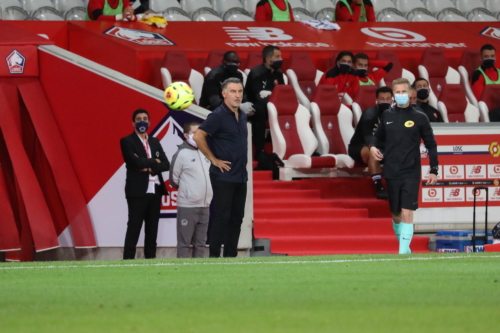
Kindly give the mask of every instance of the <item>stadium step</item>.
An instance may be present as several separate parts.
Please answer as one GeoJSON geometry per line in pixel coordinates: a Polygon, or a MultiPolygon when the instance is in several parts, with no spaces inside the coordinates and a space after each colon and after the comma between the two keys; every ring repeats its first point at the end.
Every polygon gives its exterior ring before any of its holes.
{"type": "Polygon", "coordinates": [[[300,221],[310,221],[324,218],[331,219],[362,218],[368,218],[368,209],[354,209],[332,208],[321,208],[295,207],[293,208],[289,208],[284,211],[281,209],[274,209],[270,208],[264,209],[259,209],[254,212],[254,218],[257,219],[261,218],[270,220],[271,219],[281,219],[285,216],[295,219],[300,219],[300,221]]]}
{"type": "Polygon", "coordinates": [[[261,199],[271,200],[277,198],[320,198],[320,190],[286,190],[276,189],[278,190],[260,189],[254,188],[254,199],[261,199]]]}

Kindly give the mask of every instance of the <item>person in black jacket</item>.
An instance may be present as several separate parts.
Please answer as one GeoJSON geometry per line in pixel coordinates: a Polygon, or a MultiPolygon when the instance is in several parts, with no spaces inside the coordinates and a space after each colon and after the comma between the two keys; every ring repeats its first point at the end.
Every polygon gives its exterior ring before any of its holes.
{"type": "Polygon", "coordinates": [[[135,259],[136,248],[143,222],[145,223],[144,257],[148,259],[156,257],[156,243],[162,196],[168,194],[161,172],[169,170],[170,164],[158,139],[147,135],[147,131],[150,121],[148,111],[139,109],[133,112],[132,121],[135,131],[120,140],[121,151],[126,165],[126,178],[125,191],[128,207],[128,221],[124,249],[123,259],[135,259]]]}
{"type": "MultiPolygon", "coordinates": [[[[227,51],[223,57],[222,64],[210,71],[205,78],[199,105],[209,110],[213,110],[222,104],[223,100],[221,85],[227,79],[232,77],[237,78],[243,83],[243,74],[238,69],[240,62],[238,54],[233,51],[227,51]]],[[[249,116],[253,115],[255,111],[253,108],[251,103],[246,101],[246,96],[244,96],[240,107],[240,109],[249,116]]]]}
{"type": "MultiPolygon", "coordinates": [[[[353,136],[351,139],[348,149],[348,155],[358,163],[363,164],[368,166],[368,169],[374,183],[376,191],[376,197],[379,199],[387,199],[388,195],[382,183],[381,169],[380,162],[370,154],[369,146],[372,140],[374,133],[378,126],[381,117],[384,111],[388,109],[393,101],[393,93],[391,88],[387,87],[381,87],[376,90],[376,105],[366,110],[362,115],[357,125],[353,136]]],[[[383,148],[382,144],[379,148],[383,148]]]]}
{"type": "Polygon", "coordinates": [[[427,185],[434,185],[437,180],[438,168],[437,147],[432,128],[426,115],[412,107],[409,102],[410,82],[406,79],[402,78],[393,81],[393,91],[396,105],[383,113],[380,123],[371,142],[370,152],[374,158],[380,161],[384,158],[384,176],[387,181],[390,208],[392,213],[394,231],[399,242],[399,254],[411,253],[410,245],[413,234],[413,213],[418,207],[418,201],[421,171],[420,154],[420,143],[422,138],[428,151],[431,167],[427,185]],[[381,143],[385,144],[383,154],[380,150],[381,143]]]}
{"type": "Polygon", "coordinates": [[[429,101],[430,87],[429,83],[426,79],[422,78],[418,78],[414,81],[413,86],[416,90],[417,100],[417,105],[421,111],[425,113],[429,119],[430,122],[444,122],[443,118],[439,110],[435,109],[433,106],[429,105],[429,101]]]}

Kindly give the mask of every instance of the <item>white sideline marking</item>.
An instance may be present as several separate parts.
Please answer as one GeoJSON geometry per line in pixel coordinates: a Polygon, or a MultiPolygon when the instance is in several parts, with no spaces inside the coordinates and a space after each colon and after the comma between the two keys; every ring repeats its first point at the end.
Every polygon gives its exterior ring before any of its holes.
{"type": "Polygon", "coordinates": [[[59,268],[95,268],[130,267],[178,266],[212,265],[241,265],[264,264],[322,264],[335,263],[358,262],[374,262],[397,261],[413,261],[436,260],[468,259],[483,258],[500,258],[500,255],[496,255],[492,256],[458,256],[436,257],[431,257],[427,258],[423,257],[396,258],[392,259],[351,259],[329,260],[307,261],[303,260],[299,261],[286,261],[266,262],[260,261],[238,262],[220,262],[182,263],[162,263],[140,264],[107,265],[64,265],[59,266],[55,265],[47,266],[32,266],[10,267],[0,267],[0,270],[19,269],[36,269],[59,268]]]}

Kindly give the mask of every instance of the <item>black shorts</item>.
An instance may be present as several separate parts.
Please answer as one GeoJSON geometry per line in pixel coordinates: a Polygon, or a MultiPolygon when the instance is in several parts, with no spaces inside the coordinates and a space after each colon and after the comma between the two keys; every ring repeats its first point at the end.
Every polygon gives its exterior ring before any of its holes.
{"type": "Polygon", "coordinates": [[[361,150],[367,145],[360,143],[362,144],[355,144],[353,145],[349,144],[348,147],[348,155],[356,162],[360,164],[365,164],[361,156],[361,150]]]}
{"type": "Polygon", "coordinates": [[[418,207],[418,200],[420,183],[420,179],[416,178],[414,179],[386,179],[387,187],[388,194],[389,198],[390,209],[392,213],[396,214],[400,213],[402,209],[416,210],[418,207]]]}

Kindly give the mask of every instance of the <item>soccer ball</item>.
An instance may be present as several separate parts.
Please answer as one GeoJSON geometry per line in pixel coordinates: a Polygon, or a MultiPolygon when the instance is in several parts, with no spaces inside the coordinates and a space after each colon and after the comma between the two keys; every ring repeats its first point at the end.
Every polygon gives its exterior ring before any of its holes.
{"type": "Polygon", "coordinates": [[[167,87],[164,94],[165,101],[169,108],[173,110],[183,110],[190,106],[194,100],[194,96],[193,91],[189,85],[183,82],[174,82],[167,87]]]}

